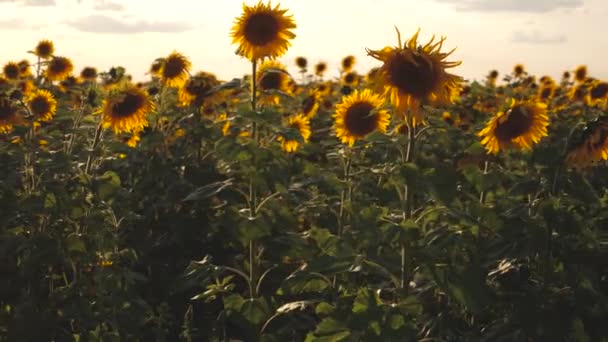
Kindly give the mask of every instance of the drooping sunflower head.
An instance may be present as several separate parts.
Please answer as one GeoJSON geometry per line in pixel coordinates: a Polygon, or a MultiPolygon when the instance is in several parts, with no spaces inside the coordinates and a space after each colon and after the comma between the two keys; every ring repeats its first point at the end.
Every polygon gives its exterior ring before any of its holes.
{"type": "Polygon", "coordinates": [[[571,102],[584,102],[588,94],[588,89],[586,85],[582,83],[581,83],[572,87],[569,92],[568,97],[569,98],[571,102]]]}
{"type": "Polygon", "coordinates": [[[9,62],[4,65],[3,69],[3,73],[5,78],[12,81],[17,80],[19,79],[20,73],[20,68],[18,63],[14,62],[9,62]]]}
{"type": "Polygon", "coordinates": [[[211,91],[212,89],[220,84],[215,75],[207,72],[201,71],[188,79],[184,86],[179,89],[178,94],[178,102],[180,106],[187,106],[192,105],[198,107],[202,106],[204,102],[212,96],[211,91]]]}
{"type": "Polygon", "coordinates": [[[51,81],[61,81],[67,78],[72,73],[73,69],[73,65],[70,59],[63,57],[53,57],[47,66],[46,73],[46,78],[51,81]]]}
{"type": "Polygon", "coordinates": [[[596,81],[590,86],[585,102],[590,106],[601,104],[605,104],[608,99],[608,83],[601,81],[596,81]]]}
{"type": "Polygon", "coordinates": [[[30,65],[30,62],[27,60],[22,60],[17,64],[19,65],[19,69],[20,77],[22,78],[26,78],[32,76],[30,65]]]}
{"type": "Polygon", "coordinates": [[[295,61],[297,66],[302,70],[305,71],[307,67],[308,63],[307,59],[304,57],[300,57],[302,56],[298,57],[297,57],[295,61]]]}
{"type": "Polygon", "coordinates": [[[153,77],[160,77],[160,75],[164,61],[164,58],[158,58],[150,65],[149,72],[153,77]]]}
{"type": "Polygon", "coordinates": [[[341,142],[352,147],[356,141],[377,130],[378,131],[385,133],[390,119],[390,115],[386,110],[381,108],[384,102],[384,98],[368,89],[361,91],[355,91],[350,95],[343,97],[341,102],[336,105],[336,110],[334,116],[334,127],[336,135],[341,142]]]}
{"type": "Polygon", "coordinates": [[[477,135],[482,138],[481,144],[484,145],[488,153],[497,154],[500,150],[504,150],[508,148],[514,148],[527,150],[531,149],[533,145],[539,142],[541,138],[547,135],[547,128],[549,121],[545,104],[539,102],[527,101],[519,101],[511,100],[511,104],[507,110],[497,113],[477,135]]]}
{"type": "Polygon", "coordinates": [[[525,74],[526,73],[525,68],[523,64],[516,64],[513,68],[513,75],[516,77],[523,77],[525,74]]]}
{"type": "Polygon", "coordinates": [[[284,65],[274,60],[266,60],[260,67],[256,74],[256,80],[257,88],[262,94],[266,93],[267,97],[260,97],[261,103],[267,103],[271,102],[278,105],[279,100],[278,93],[291,94],[292,89],[290,85],[291,78],[284,65]]]}
{"type": "Polygon", "coordinates": [[[578,82],[584,82],[587,77],[588,70],[586,65],[579,65],[574,71],[574,80],[578,82]]]}
{"type": "Polygon", "coordinates": [[[191,67],[191,62],[182,54],[174,51],[164,59],[159,74],[162,83],[169,87],[181,88],[185,84],[189,76],[189,71],[191,67]]]}
{"type": "Polygon", "coordinates": [[[287,118],[285,125],[290,131],[280,135],[278,135],[277,139],[281,144],[282,149],[287,152],[290,153],[294,152],[298,150],[302,142],[304,143],[308,142],[311,134],[310,123],[309,118],[301,114],[297,114],[287,118]]]}
{"type": "Polygon", "coordinates": [[[318,92],[314,91],[302,101],[301,107],[302,115],[303,115],[310,119],[314,117],[316,114],[319,108],[319,102],[320,96],[318,92]]]}
{"type": "Polygon", "coordinates": [[[424,46],[418,44],[418,30],[403,46],[398,29],[398,47],[386,47],[380,50],[373,50],[367,49],[368,55],[383,62],[378,72],[378,79],[380,84],[384,89],[384,93],[402,116],[412,114],[413,126],[424,122],[420,108],[424,102],[439,104],[451,103],[452,95],[451,89],[457,87],[461,77],[447,73],[446,69],[458,66],[462,62],[449,62],[444,60],[455,50],[446,53],[441,50],[445,38],[441,37],[440,41],[434,42],[434,37],[424,46]]]}
{"type": "Polygon", "coordinates": [[[321,77],[323,76],[327,69],[327,64],[324,62],[318,62],[315,66],[315,75],[321,77]]]}
{"type": "Polygon", "coordinates": [[[356,61],[356,59],[354,56],[350,55],[343,58],[341,64],[342,70],[343,72],[347,72],[351,71],[356,61]]]}
{"type": "Polygon", "coordinates": [[[254,6],[248,6],[243,3],[243,14],[236,21],[231,31],[231,36],[234,44],[238,45],[236,53],[252,61],[268,58],[274,59],[283,55],[291,45],[290,40],[296,37],[292,31],[296,26],[294,22],[292,16],[286,15],[287,10],[280,9],[278,4],[273,8],[270,3],[264,4],[260,1],[254,6]]]}
{"type": "Polygon", "coordinates": [[[491,79],[497,79],[499,74],[497,70],[491,70],[488,75],[488,78],[491,79]]]}
{"type": "Polygon", "coordinates": [[[52,119],[55,114],[57,106],[57,102],[53,95],[47,90],[39,89],[28,96],[26,103],[31,113],[36,121],[48,122],[52,119]]]}
{"type": "Polygon", "coordinates": [[[80,74],[80,76],[83,80],[88,81],[95,81],[98,75],[97,70],[96,68],[92,67],[86,67],[84,68],[83,68],[80,74]]]}
{"type": "Polygon", "coordinates": [[[13,129],[14,125],[20,123],[20,111],[18,105],[13,101],[9,98],[5,96],[0,96],[0,134],[5,134],[10,133],[13,129]]]}
{"type": "Polygon", "coordinates": [[[568,167],[578,169],[582,169],[600,161],[608,159],[608,117],[604,116],[600,116],[586,123],[583,129],[575,132],[570,140],[566,157],[565,162],[568,167]]]}
{"type": "Polygon", "coordinates": [[[112,128],[115,134],[123,133],[129,133],[142,131],[148,124],[147,115],[154,110],[154,105],[145,90],[136,87],[131,84],[122,89],[117,89],[110,93],[108,97],[103,100],[101,110],[102,116],[102,123],[104,128],[112,128]]]}
{"type": "Polygon", "coordinates": [[[54,52],[54,45],[52,41],[48,40],[41,40],[37,45],[34,51],[35,55],[42,59],[47,59],[51,58],[54,52]]]}
{"type": "Polygon", "coordinates": [[[556,89],[555,84],[551,83],[547,83],[540,86],[538,90],[537,97],[539,101],[547,103],[548,102],[553,98],[556,89]]]}

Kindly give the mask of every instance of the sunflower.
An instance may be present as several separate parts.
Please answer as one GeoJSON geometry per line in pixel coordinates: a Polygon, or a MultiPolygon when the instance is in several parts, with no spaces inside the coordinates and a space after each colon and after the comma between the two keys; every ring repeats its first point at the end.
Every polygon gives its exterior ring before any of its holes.
{"type": "Polygon", "coordinates": [[[302,101],[301,106],[302,114],[309,119],[312,119],[316,114],[319,108],[319,102],[320,96],[318,92],[314,91],[302,101]]]}
{"type": "Polygon", "coordinates": [[[542,84],[538,91],[537,95],[537,99],[542,102],[547,102],[551,101],[551,100],[555,94],[555,92],[556,88],[554,83],[545,83],[547,84],[542,84]]]}
{"type": "Polygon", "coordinates": [[[4,65],[3,70],[4,75],[6,79],[13,81],[14,80],[18,80],[20,75],[20,68],[18,63],[14,62],[8,62],[8,63],[4,65]]]}
{"type": "Polygon", "coordinates": [[[178,94],[178,104],[181,106],[188,106],[192,105],[198,107],[202,106],[204,101],[208,99],[212,99],[214,94],[210,93],[212,89],[220,84],[215,75],[207,72],[201,71],[196,74],[192,77],[188,79],[184,86],[179,89],[178,94]]]}
{"type": "Polygon", "coordinates": [[[305,72],[307,67],[308,63],[307,59],[304,57],[297,57],[295,61],[296,65],[301,69],[301,71],[305,72]]]}
{"type": "Polygon", "coordinates": [[[608,117],[603,116],[595,119],[587,123],[583,129],[575,132],[569,145],[565,161],[567,166],[578,169],[586,167],[598,161],[608,159],[608,117]]]}
{"type": "Polygon", "coordinates": [[[524,68],[523,64],[516,64],[513,69],[513,75],[516,77],[523,77],[526,72],[525,71],[525,66],[524,68]]]}
{"type": "Polygon", "coordinates": [[[112,92],[107,98],[103,100],[101,109],[103,125],[104,128],[112,128],[115,134],[125,132],[129,133],[141,131],[148,125],[147,116],[150,112],[154,110],[154,105],[145,91],[130,84],[123,89],[112,92]]]}
{"type": "Polygon", "coordinates": [[[569,92],[568,97],[569,98],[571,102],[584,102],[587,97],[588,91],[586,85],[581,83],[572,87],[569,92]]]}
{"type": "Polygon", "coordinates": [[[587,77],[587,73],[588,73],[586,65],[579,65],[574,71],[574,80],[578,82],[584,82],[587,77]]]}
{"type": "Polygon", "coordinates": [[[590,88],[585,101],[589,106],[593,106],[599,104],[605,104],[608,99],[608,83],[606,82],[596,81],[598,82],[594,82],[590,88]]]}
{"type": "Polygon", "coordinates": [[[22,80],[17,83],[17,89],[21,91],[23,95],[27,96],[30,95],[35,88],[35,86],[32,80],[28,79],[24,80],[22,80]]]}
{"type": "Polygon", "coordinates": [[[274,60],[266,60],[260,67],[256,74],[256,81],[257,89],[264,95],[260,97],[260,104],[278,104],[280,99],[277,94],[272,94],[272,92],[280,92],[291,95],[291,89],[290,84],[291,78],[284,65],[274,60]]]}
{"type": "Polygon", "coordinates": [[[342,72],[346,72],[344,73],[351,71],[356,61],[356,59],[354,56],[350,55],[343,58],[341,63],[342,71],[342,72]]]}
{"type": "Polygon", "coordinates": [[[290,153],[298,150],[301,142],[308,142],[311,134],[310,123],[309,119],[305,116],[300,114],[289,117],[287,120],[286,126],[288,127],[293,134],[287,135],[283,134],[279,134],[278,141],[281,142],[281,146],[283,150],[290,153]]]}
{"type": "Polygon", "coordinates": [[[153,76],[156,77],[160,77],[160,73],[162,68],[164,59],[162,58],[158,58],[152,63],[149,69],[149,73],[153,76]]]}
{"type": "Polygon", "coordinates": [[[315,75],[321,77],[323,76],[327,69],[327,64],[324,62],[318,62],[315,66],[315,75]]]}
{"type": "Polygon", "coordinates": [[[54,46],[52,41],[48,40],[41,40],[37,45],[34,51],[35,55],[42,59],[47,59],[51,58],[54,52],[54,46]]]}
{"type": "Polygon", "coordinates": [[[33,116],[36,121],[40,121],[47,122],[51,120],[55,114],[57,106],[57,102],[53,95],[49,91],[40,89],[34,92],[28,96],[26,102],[30,112],[33,116]]]}
{"type": "Polygon", "coordinates": [[[487,76],[486,79],[486,85],[490,87],[495,87],[497,78],[499,74],[497,70],[491,70],[487,76]]]}
{"type": "Polygon", "coordinates": [[[296,27],[296,26],[291,16],[285,15],[287,11],[280,9],[278,5],[273,8],[270,3],[264,5],[261,0],[258,4],[252,7],[243,4],[243,14],[236,21],[231,32],[231,36],[233,40],[233,44],[239,44],[236,53],[252,61],[256,61],[267,57],[273,59],[283,55],[291,44],[289,40],[295,38],[295,34],[290,30],[296,27]]]}
{"type": "Polygon", "coordinates": [[[378,72],[379,86],[383,86],[384,93],[403,116],[408,110],[412,116],[412,122],[414,126],[424,122],[420,106],[426,101],[439,104],[451,102],[452,94],[451,88],[457,88],[461,77],[447,73],[445,69],[457,66],[462,62],[451,62],[443,61],[455,50],[445,53],[440,51],[445,39],[442,37],[439,41],[434,43],[434,37],[426,45],[420,46],[417,41],[419,30],[406,43],[402,45],[399,31],[397,29],[398,41],[398,47],[386,47],[381,50],[374,50],[366,49],[369,55],[383,62],[378,72]]]}
{"type": "Polygon", "coordinates": [[[505,111],[498,112],[477,135],[483,138],[480,144],[484,145],[488,153],[497,154],[502,148],[502,150],[512,147],[529,150],[535,144],[539,142],[542,137],[547,136],[547,128],[549,121],[545,104],[539,102],[527,101],[520,101],[511,100],[510,107],[505,111]]]}
{"type": "Polygon", "coordinates": [[[80,74],[80,76],[83,80],[88,81],[95,81],[97,77],[98,74],[96,68],[92,67],[86,67],[84,68],[83,68],[80,74]]]}
{"type": "Polygon", "coordinates": [[[11,132],[14,125],[20,123],[20,114],[19,107],[15,103],[5,96],[0,96],[0,134],[6,134],[11,132]]]}
{"type": "Polygon", "coordinates": [[[342,78],[342,84],[345,85],[352,87],[357,85],[359,81],[359,76],[355,71],[351,71],[346,73],[345,73],[343,77],[342,78]]]}
{"type": "Polygon", "coordinates": [[[29,60],[22,60],[18,63],[20,76],[22,78],[26,78],[32,76],[29,60]]]}
{"type": "Polygon", "coordinates": [[[174,51],[174,52],[164,59],[162,65],[159,75],[162,83],[169,87],[173,87],[178,88],[182,87],[186,82],[189,76],[189,71],[191,67],[191,63],[184,55],[174,51]]]}
{"type": "Polygon", "coordinates": [[[361,92],[355,91],[350,95],[343,97],[341,102],[336,105],[336,111],[334,115],[335,122],[334,126],[337,137],[345,144],[353,146],[356,140],[362,138],[376,130],[384,133],[389,123],[390,115],[386,110],[380,108],[384,102],[384,98],[368,89],[366,89],[361,92]]]}
{"type": "Polygon", "coordinates": [[[70,59],[63,57],[53,57],[49,63],[46,70],[46,78],[51,81],[61,81],[65,79],[72,73],[73,69],[73,65],[70,59]]]}
{"type": "Polygon", "coordinates": [[[568,71],[564,71],[562,75],[562,82],[566,82],[569,81],[570,77],[571,77],[571,73],[568,71]]]}

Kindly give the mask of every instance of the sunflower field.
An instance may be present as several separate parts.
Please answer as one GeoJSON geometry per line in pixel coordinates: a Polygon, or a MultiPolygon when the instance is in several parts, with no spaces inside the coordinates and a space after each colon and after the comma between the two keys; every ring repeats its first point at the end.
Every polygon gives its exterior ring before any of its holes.
{"type": "Polygon", "coordinates": [[[136,83],[122,66],[99,72],[94,66],[75,71],[71,60],[56,53],[54,41],[42,40],[29,53],[32,58],[3,64],[0,85],[0,341],[608,341],[608,83],[593,77],[583,64],[559,79],[530,75],[521,64],[505,75],[492,71],[481,81],[468,81],[459,76],[445,38],[424,41],[415,33],[386,42],[387,47],[368,47],[367,54],[378,66],[361,75],[355,71],[356,58],[346,55],[335,78],[324,62],[312,66],[304,56],[288,62],[281,60],[295,37],[296,22],[287,9],[260,2],[238,12],[230,36],[243,62],[251,65],[251,73],[230,81],[221,81],[209,71],[196,71],[188,57],[176,51],[150,62],[149,79],[136,83]],[[289,74],[286,64],[297,66],[299,73],[289,74]]]}

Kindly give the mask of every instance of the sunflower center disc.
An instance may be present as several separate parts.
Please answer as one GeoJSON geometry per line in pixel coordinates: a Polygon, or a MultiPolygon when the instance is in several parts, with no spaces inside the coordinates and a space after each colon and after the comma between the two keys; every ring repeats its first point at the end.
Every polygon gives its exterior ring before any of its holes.
{"type": "Polygon", "coordinates": [[[272,15],[264,13],[259,13],[251,16],[251,17],[247,22],[244,30],[247,41],[254,45],[262,46],[272,42],[277,37],[279,26],[276,18],[272,15]]]}
{"type": "Polygon", "coordinates": [[[10,79],[14,79],[18,78],[19,74],[19,67],[16,65],[9,65],[4,68],[4,70],[5,76],[10,79]]]}
{"type": "Polygon", "coordinates": [[[345,116],[345,123],[346,127],[351,134],[358,136],[364,136],[374,131],[377,125],[377,115],[372,114],[373,107],[371,104],[364,102],[360,102],[352,105],[348,109],[345,116]]]}
{"type": "Polygon", "coordinates": [[[124,117],[132,115],[142,108],[145,99],[141,96],[133,94],[126,94],[122,101],[115,104],[112,109],[113,114],[119,117],[124,117]]]}
{"type": "Polygon", "coordinates": [[[515,106],[514,108],[510,109],[510,113],[508,113],[508,119],[496,127],[496,135],[499,140],[506,141],[510,141],[515,138],[520,136],[527,132],[531,127],[533,122],[532,117],[529,113],[527,113],[523,107],[519,106],[515,106]]]}
{"type": "Polygon", "coordinates": [[[178,76],[183,72],[185,68],[185,64],[184,63],[181,59],[176,58],[174,59],[168,59],[165,63],[165,65],[163,71],[163,76],[166,78],[173,78],[178,76]]]}
{"type": "Polygon", "coordinates": [[[260,86],[262,90],[267,90],[280,89],[281,81],[281,73],[273,71],[270,71],[263,74],[260,80],[260,86]]]}
{"type": "Polygon", "coordinates": [[[413,95],[414,97],[421,98],[428,96],[436,85],[437,81],[433,68],[432,63],[425,58],[414,54],[410,56],[415,61],[408,60],[404,54],[395,55],[388,68],[388,74],[391,84],[398,88],[401,92],[413,95]]]}
{"type": "Polygon", "coordinates": [[[608,83],[601,83],[591,89],[590,94],[591,98],[594,99],[600,99],[604,97],[608,94],[608,83]]]}
{"type": "Polygon", "coordinates": [[[47,100],[46,98],[40,97],[35,97],[30,103],[30,107],[33,114],[38,115],[43,115],[49,112],[50,112],[50,104],[47,100]]]}

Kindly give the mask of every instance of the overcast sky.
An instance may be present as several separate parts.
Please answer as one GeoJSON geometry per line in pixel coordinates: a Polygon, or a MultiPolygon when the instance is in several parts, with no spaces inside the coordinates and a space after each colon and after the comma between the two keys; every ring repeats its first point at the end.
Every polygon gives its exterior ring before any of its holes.
{"type": "MultiPolygon", "coordinates": [[[[502,74],[509,72],[515,63],[523,63],[528,71],[540,76],[546,74],[557,77],[565,70],[571,70],[580,64],[587,64],[591,75],[608,80],[608,37],[605,33],[608,4],[607,0],[282,0],[274,0],[294,16],[297,27],[294,31],[297,36],[287,54],[281,60],[295,72],[294,61],[296,56],[306,56],[311,64],[323,59],[335,71],[342,57],[353,53],[358,59],[357,70],[364,72],[379,63],[365,54],[365,48],[379,49],[396,43],[395,25],[407,39],[420,27],[420,38],[424,43],[434,34],[447,36],[444,49],[457,48],[450,60],[463,60],[462,65],[451,71],[470,79],[480,79],[491,69],[497,69],[502,74]]],[[[57,55],[69,57],[75,62],[77,72],[84,66],[92,65],[103,71],[114,65],[122,65],[138,80],[144,79],[148,67],[155,58],[167,55],[175,49],[191,58],[194,71],[203,70],[212,72],[225,80],[241,76],[251,68],[247,61],[235,55],[229,34],[235,18],[242,13],[242,0],[0,0],[0,35],[2,39],[0,63],[32,57],[25,52],[32,49],[40,39],[54,40],[57,55]]],[[[244,0],[252,6],[258,0],[244,0]]]]}

